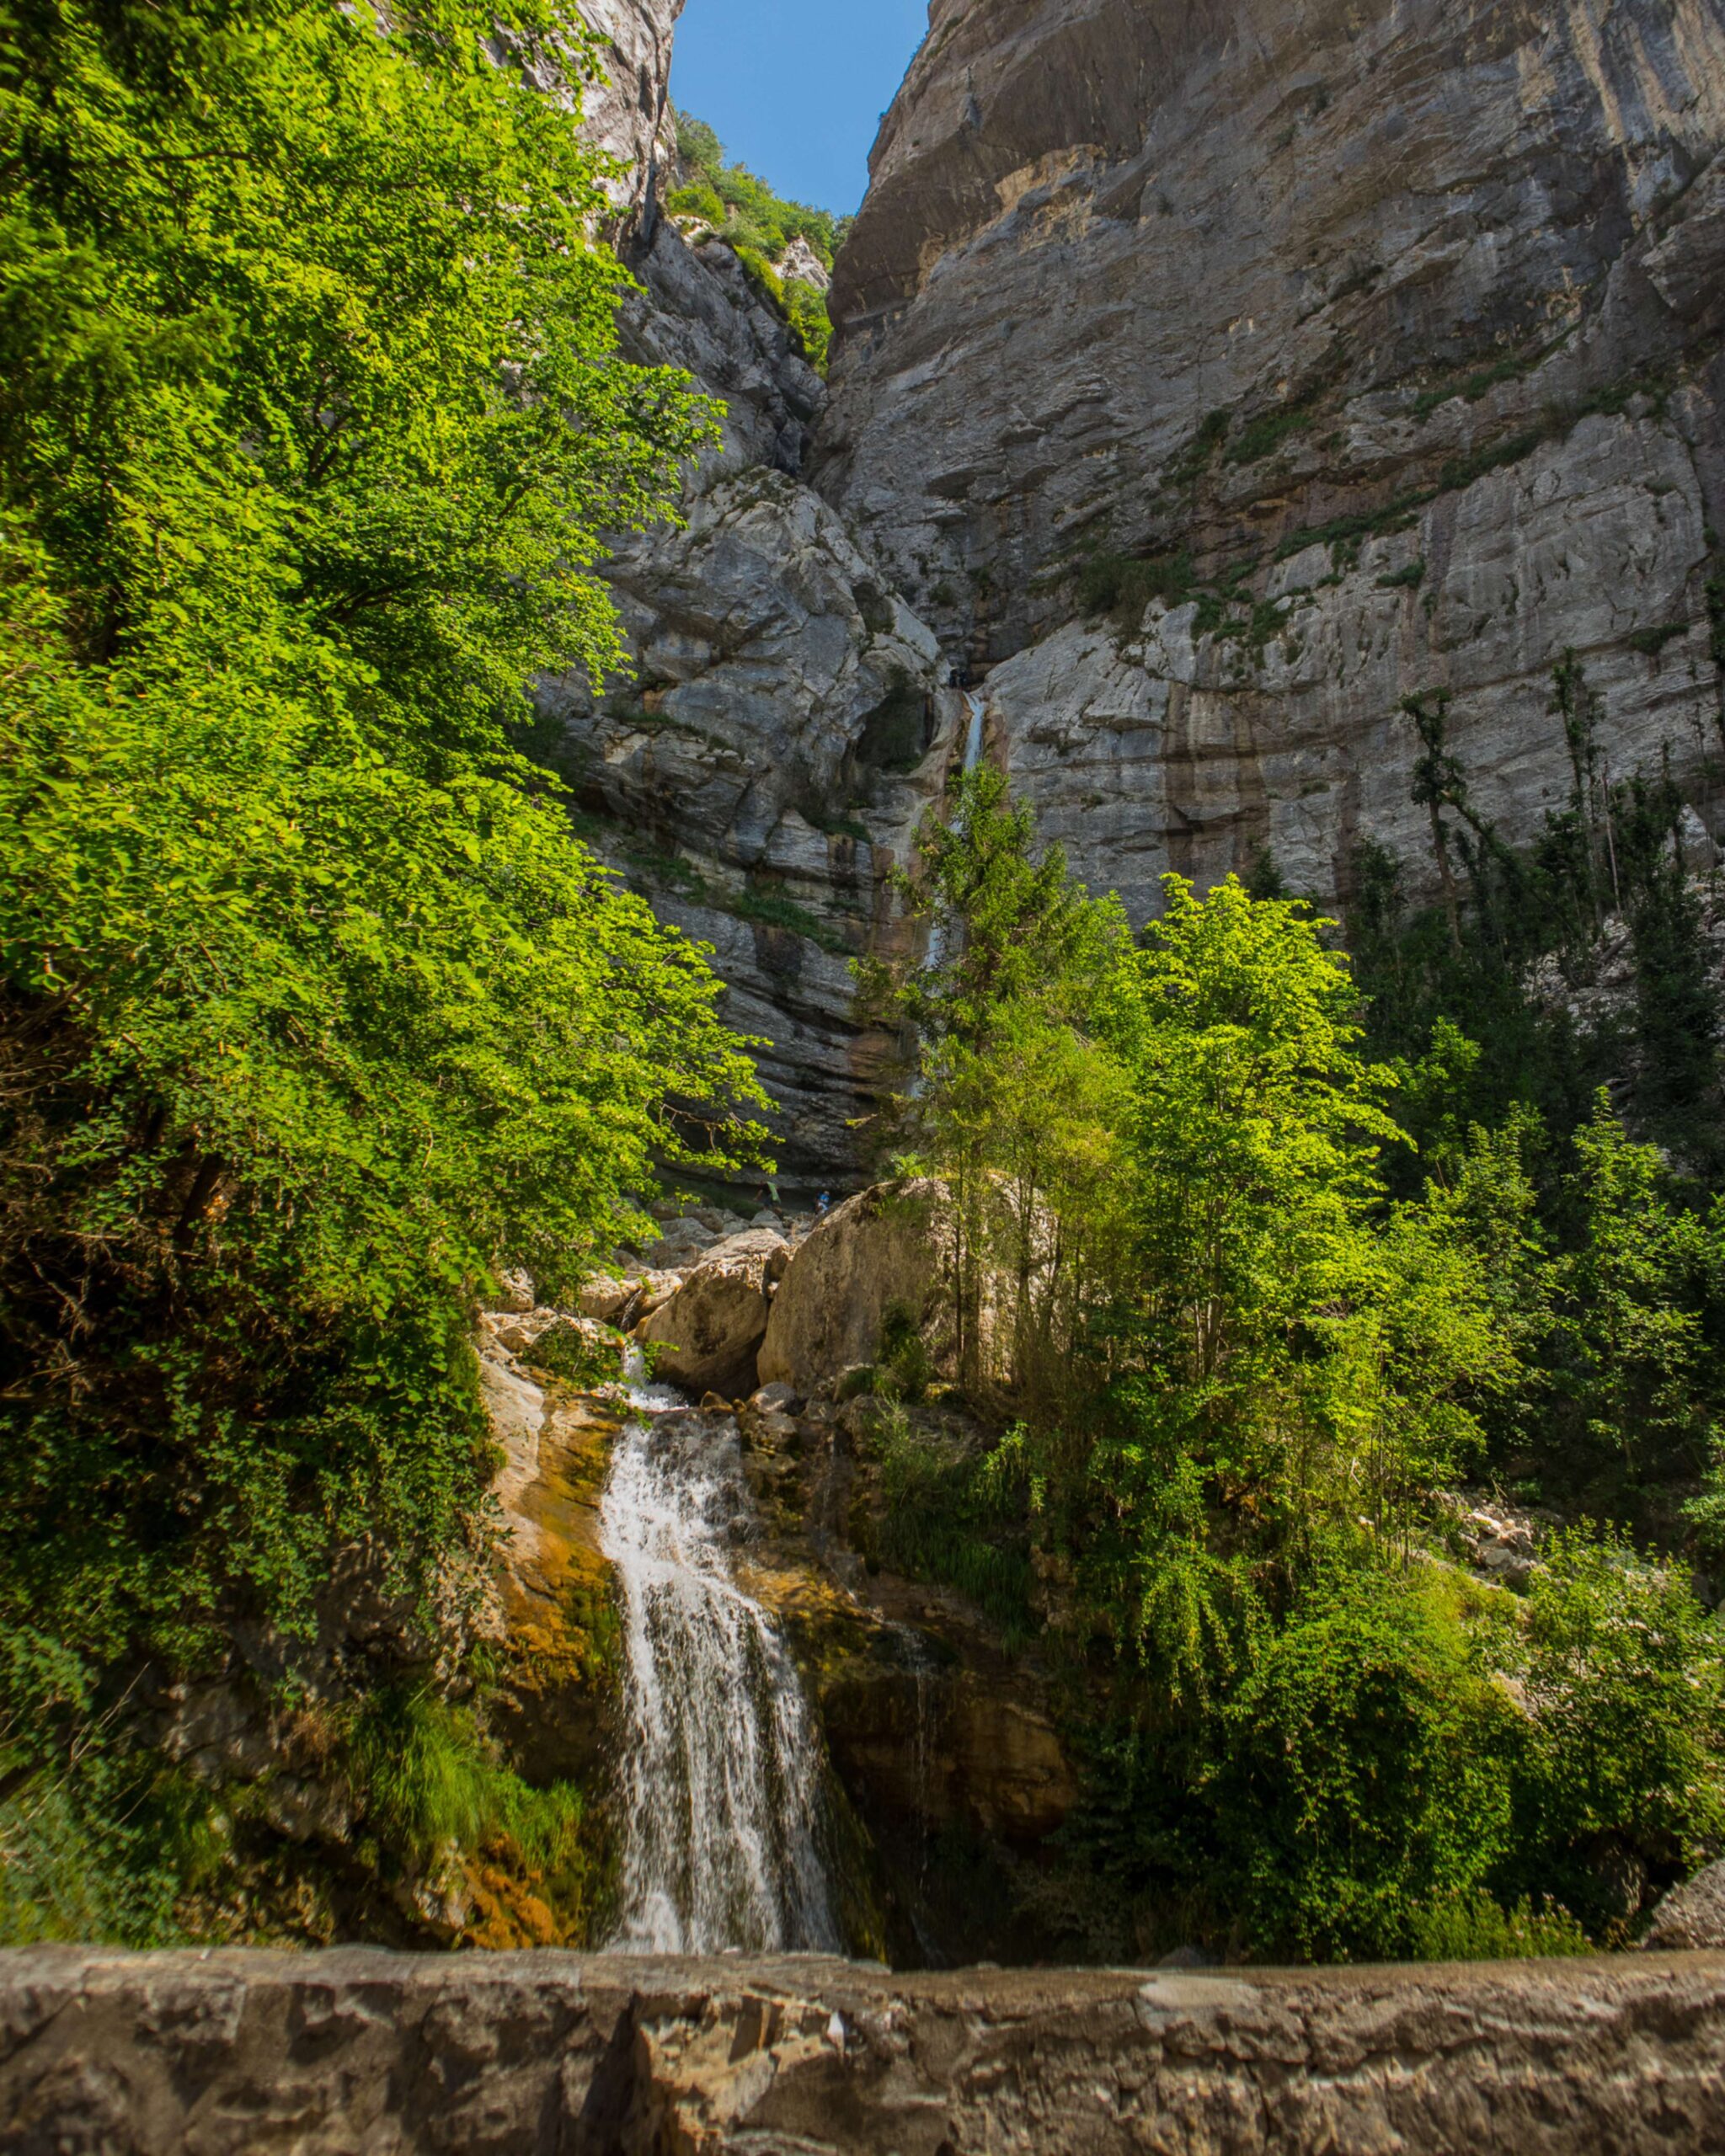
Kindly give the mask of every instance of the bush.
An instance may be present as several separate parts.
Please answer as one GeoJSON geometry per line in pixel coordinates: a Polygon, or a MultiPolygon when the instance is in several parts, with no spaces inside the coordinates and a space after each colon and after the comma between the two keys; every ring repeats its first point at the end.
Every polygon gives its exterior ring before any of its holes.
{"type": "Polygon", "coordinates": [[[1613,1536],[1576,1531],[1554,1538],[1530,1583],[1515,1661],[1527,1707],[1515,1758],[1515,1858],[1503,1874],[1511,1886],[1556,1895],[1596,1930],[1637,1913],[1616,1876],[1623,1859],[1670,1880],[1718,1854],[1725,1842],[1725,1633],[1678,1572],[1643,1560],[1613,1536]]]}
{"type": "Polygon", "coordinates": [[[1135,628],[1150,605],[1158,600],[1172,607],[1185,602],[1194,590],[1194,569],[1189,552],[1148,559],[1105,552],[1094,555],[1084,563],[1078,574],[1076,596],[1081,611],[1091,616],[1111,613],[1123,627],[1135,628]]]}
{"type": "Polygon", "coordinates": [[[1286,1626],[1261,1641],[1249,1673],[1220,1716],[1216,1740],[1214,1849],[1254,1946],[1316,1959],[1392,1958],[1413,1948],[1422,1913],[1437,1904],[1477,1901],[1510,1844],[1512,1805],[1506,1758],[1514,1715],[1505,1696],[1479,1671],[1466,1633],[1410,1577],[1334,1573],[1311,1589],[1286,1626]]]}
{"type": "Polygon", "coordinates": [[[10,1792],[0,1804],[0,1948],[61,1941],[107,1943],[137,1949],[176,1945],[186,1937],[176,1908],[182,1893],[217,1865],[225,1849],[210,1796],[180,1774],[147,1758],[115,1758],[98,1745],[83,1751],[70,1765],[51,1771],[31,1770],[23,1748],[0,1746],[0,1773],[10,1792]]]}
{"type": "Polygon", "coordinates": [[[360,1706],[345,1750],[346,1768],[363,1807],[363,1829],[379,1844],[379,1860],[386,1873],[422,1875],[451,1860],[462,1864],[477,1892],[481,1922],[494,1927],[487,1944],[590,1945],[609,1897],[609,1836],[591,1817],[582,1791],[566,1783],[534,1789],[502,1764],[474,1710],[445,1701],[429,1689],[403,1685],[377,1693],[360,1706]]]}
{"type": "Polygon", "coordinates": [[[1546,1902],[1536,1907],[1525,1898],[1507,1909],[1484,1892],[1438,1901],[1413,1914],[1408,1940],[1412,1959],[1439,1962],[1582,1956],[1592,1951],[1585,1933],[1574,1918],[1555,1903],[1546,1902]]]}

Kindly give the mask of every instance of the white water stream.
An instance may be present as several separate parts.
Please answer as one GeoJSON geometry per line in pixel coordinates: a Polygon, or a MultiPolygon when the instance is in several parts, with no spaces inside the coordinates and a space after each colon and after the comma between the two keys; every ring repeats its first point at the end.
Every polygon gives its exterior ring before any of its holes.
{"type": "Polygon", "coordinates": [[[616,1570],[624,1620],[627,1742],[621,1777],[626,1828],[621,1921],[611,1947],[628,1953],[840,1951],[842,1945],[816,1840],[822,1763],[801,1682],[770,1614],[734,1581],[729,1554],[748,1526],[751,1510],[734,1427],[692,1412],[677,1393],[644,1385],[638,1359],[629,1371],[632,1416],[621,1438],[601,1511],[601,1546],[616,1570]]]}
{"type": "MultiPolygon", "coordinates": [[[[970,715],[964,755],[963,772],[967,776],[978,768],[983,755],[985,714],[985,704],[983,693],[975,690],[963,691],[970,715]]],[[[948,919],[943,915],[937,915],[931,927],[925,965],[931,971],[945,963],[949,931],[948,919]]]]}

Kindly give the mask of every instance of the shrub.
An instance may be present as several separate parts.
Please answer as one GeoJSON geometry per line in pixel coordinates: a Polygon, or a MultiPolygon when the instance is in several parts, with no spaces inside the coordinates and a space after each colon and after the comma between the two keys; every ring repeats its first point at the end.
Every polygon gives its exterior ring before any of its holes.
{"type": "Polygon", "coordinates": [[[1124,627],[1135,627],[1149,606],[1157,599],[1173,607],[1191,595],[1194,579],[1190,553],[1147,559],[1109,553],[1097,553],[1084,563],[1078,575],[1077,598],[1082,611],[1092,616],[1111,614],[1124,627]]]}
{"type": "Polygon", "coordinates": [[[1515,1757],[1516,1859],[1505,1875],[1511,1885],[1556,1894],[1594,1928],[1634,1916],[1610,1876],[1614,1853],[1670,1878],[1716,1855],[1725,1843],[1725,1635],[1678,1572],[1648,1562],[1610,1534],[1573,1531],[1554,1538],[1530,1583],[1515,1665],[1527,1706],[1515,1757]]]}
{"type": "Polygon", "coordinates": [[[1512,1797],[1504,1762],[1514,1714],[1505,1697],[1477,1668],[1465,1631],[1424,1593],[1417,1577],[1343,1572],[1321,1581],[1284,1629],[1261,1639],[1250,1673],[1221,1714],[1217,1747],[1215,1846],[1254,1945],[1316,1958],[1393,1957],[1413,1946],[1423,1910],[1480,1895],[1510,1843],[1512,1797]]]}

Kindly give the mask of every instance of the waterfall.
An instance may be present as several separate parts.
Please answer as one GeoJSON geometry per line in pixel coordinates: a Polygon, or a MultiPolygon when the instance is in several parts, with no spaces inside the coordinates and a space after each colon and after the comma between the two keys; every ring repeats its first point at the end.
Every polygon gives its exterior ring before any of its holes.
{"type": "MultiPolygon", "coordinates": [[[[983,755],[985,711],[985,698],[980,691],[973,690],[963,691],[970,714],[964,754],[963,771],[967,776],[976,770],[983,755]]],[[[931,927],[925,965],[929,971],[938,968],[945,960],[949,926],[945,917],[937,915],[931,927]]]]}
{"type": "Polygon", "coordinates": [[[771,1614],[735,1582],[729,1557],[752,1513],[734,1426],[692,1413],[676,1393],[641,1385],[638,1360],[631,1372],[633,1416],[622,1432],[601,1511],[601,1547],[615,1568],[624,1620],[626,1742],[621,1782],[627,1820],[622,1917],[611,1948],[637,1953],[842,1951],[815,1836],[822,1761],[800,1680],[771,1614]]]}

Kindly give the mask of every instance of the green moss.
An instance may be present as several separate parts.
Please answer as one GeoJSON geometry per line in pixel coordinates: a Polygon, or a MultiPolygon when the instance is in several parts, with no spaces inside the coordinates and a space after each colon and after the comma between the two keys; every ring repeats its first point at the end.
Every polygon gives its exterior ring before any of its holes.
{"type": "Polygon", "coordinates": [[[1631,648],[1651,658],[1658,658],[1669,644],[1685,635],[1691,625],[1687,619],[1680,619],[1655,626],[1644,627],[1632,633],[1627,640],[1631,648]]]}
{"type": "Polygon", "coordinates": [[[740,894],[717,901],[736,918],[761,926],[786,931],[836,955],[848,955],[850,947],[844,937],[809,910],[777,890],[751,886],[740,894]]]}
{"type": "Polygon", "coordinates": [[[871,769],[905,776],[919,766],[928,750],[928,699],[921,686],[910,675],[901,673],[895,677],[885,697],[867,717],[858,738],[857,752],[859,761],[871,769]]]}
{"type": "Polygon", "coordinates": [[[1084,562],[1078,573],[1076,595],[1081,609],[1088,616],[1113,615],[1121,627],[1135,628],[1148,606],[1158,599],[1171,607],[1182,604],[1193,594],[1194,575],[1191,554],[1184,552],[1147,559],[1100,552],[1084,562]]]}
{"type": "Polygon", "coordinates": [[[1400,569],[1378,579],[1378,588],[1386,590],[1417,590],[1423,584],[1427,573],[1427,564],[1422,558],[1408,563],[1400,569]]]}
{"type": "Polygon", "coordinates": [[[629,840],[622,848],[624,860],[635,879],[659,889],[670,891],[697,905],[710,903],[710,894],[701,874],[678,856],[653,846],[644,840],[629,840]]]}
{"type": "Polygon", "coordinates": [[[1443,405],[1461,398],[1471,403],[1480,401],[1493,387],[1503,382],[1525,379],[1547,355],[1547,347],[1538,351],[1508,357],[1459,379],[1451,379],[1418,395],[1413,408],[1414,418],[1422,422],[1443,405]]]}
{"type": "Polygon", "coordinates": [[[1234,465],[1248,465],[1268,458],[1294,435],[1308,430],[1313,423],[1313,411],[1301,405],[1287,405],[1262,414],[1249,424],[1226,451],[1226,462],[1234,465]]]}

